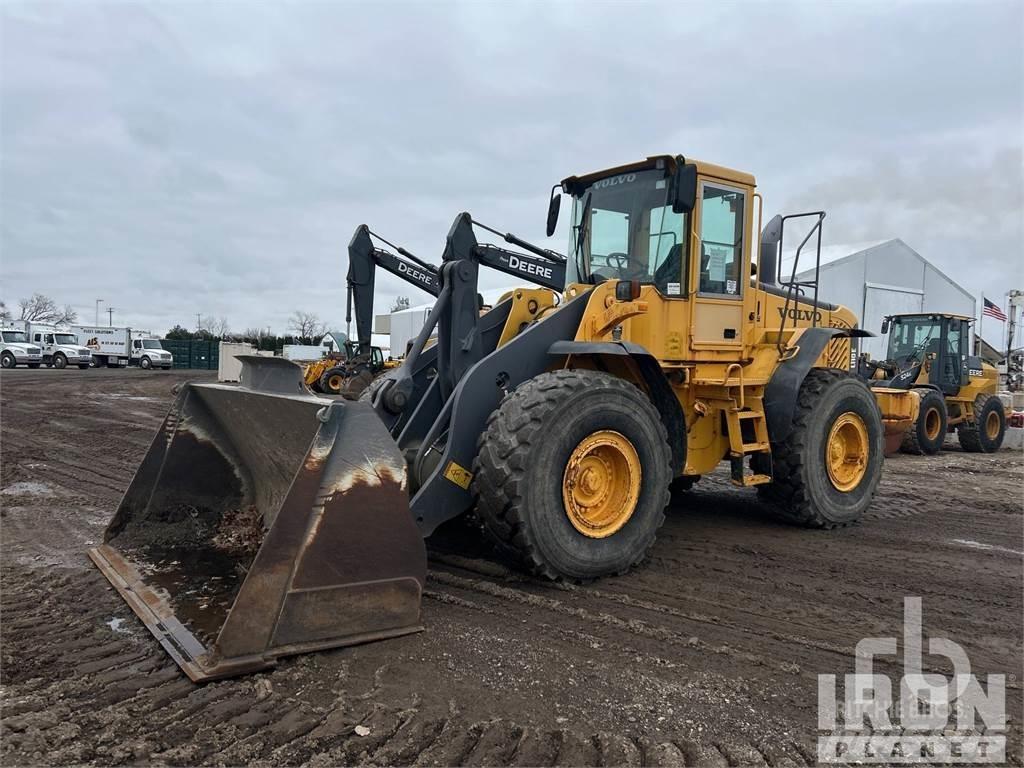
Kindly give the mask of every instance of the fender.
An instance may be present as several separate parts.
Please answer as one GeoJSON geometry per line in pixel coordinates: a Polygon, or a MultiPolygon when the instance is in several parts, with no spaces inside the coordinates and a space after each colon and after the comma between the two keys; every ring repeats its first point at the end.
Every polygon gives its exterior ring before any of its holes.
{"type": "Polygon", "coordinates": [[[686,464],[687,434],[684,413],[657,359],[641,345],[630,342],[585,342],[564,340],[553,343],[547,353],[551,355],[601,356],[606,355],[630,357],[637,365],[653,403],[659,412],[667,431],[672,454],[672,467],[675,475],[681,474],[686,464]]]}
{"type": "Polygon", "coordinates": [[[790,434],[800,386],[828,343],[835,337],[866,337],[875,336],[871,332],[856,328],[846,329],[819,326],[806,329],[798,338],[799,350],[795,356],[780,363],[765,388],[764,405],[768,433],[771,442],[778,442],[785,439],[790,434]]]}

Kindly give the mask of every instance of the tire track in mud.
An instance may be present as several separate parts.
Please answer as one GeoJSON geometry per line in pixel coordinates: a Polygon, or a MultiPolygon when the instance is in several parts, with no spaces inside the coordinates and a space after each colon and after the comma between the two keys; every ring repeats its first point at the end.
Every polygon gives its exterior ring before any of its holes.
{"type": "MultiPolygon", "coordinates": [[[[35,389],[3,373],[3,486],[51,470],[62,516],[53,514],[54,498],[0,495],[6,514],[0,565],[0,690],[5,716],[0,723],[0,758],[11,764],[215,764],[540,765],[803,765],[814,761],[815,674],[852,671],[851,645],[863,636],[899,634],[901,595],[925,595],[925,625],[966,644],[974,669],[998,672],[1021,661],[1020,634],[992,628],[1011,625],[1020,614],[1020,581],[1008,557],[945,543],[956,538],[1003,544],[1020,534],[1019,515],[1009,507],[1023,479],[1018,462],[953,454],[944,460],[976,475],[967,488],[953,472],[940,477],[918,461],[893,461],[866,522],[832,537],[794,530],[760,514],[750,493],[731,489],[725,477],[708,477],[672,510],[649,562],[626,576],[580,586],[553,585],[531,579],[500,561],[476,540],[433,543],[424,612],[427,632],[410,638],[288,659],[266,674],[196,686],[188,681],[80,551],[107,522],[170,402],[171,377],[96,378],[82,383],[62,376],[31,409],[18,410],[18,396],[35,389]],[[151,431],[102,429],[125,413],[117,398],[93,397],[99,384],[116,393],[154,398],[131,401],[130,410],[153,414],[151,431]],[[88,412],[72,433],[37,420],[48,398],[80,402],[88,412]],[[50,556],[66,558],[58,565],[22,561],[42,527],[50,556]],[[66,495],[91,478],[88,493],[66,495]]],[[[1020,689],[1009,689],[1008,712],[1020,712],[1020,689]]],[[[1020,723],[1011,723],[1011,745],[1020,744],[1020,723]]]]}

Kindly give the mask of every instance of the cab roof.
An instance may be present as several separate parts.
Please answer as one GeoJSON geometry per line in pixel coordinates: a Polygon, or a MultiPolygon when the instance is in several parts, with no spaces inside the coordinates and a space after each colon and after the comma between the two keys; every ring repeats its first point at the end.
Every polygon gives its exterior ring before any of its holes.
{"type": "Polygon", "coordinates": [[[578,176],[574,175],[563,179],[562,185],[568,192],[573,188],[586,187],[594,181],[614,175],[653,168],[666,167],[673,171],[680,160],[696,165],[698,174],[748,186],[756,186],[754,175],[748,173],[690,158],[684,158],[680,155],[675,156],[666,154],[649,156],[644,160],[596,171],[578,176]]]}
{"type": "Polygon", "coordinates": [[[954,313],[934,312],[914,312],[910,313],[901,313],[889,315],[890,319],[901,318],[910,318],[933,317],[947,318],[965,320],[974,320],[975,318],[966,315],[954,313]]]}

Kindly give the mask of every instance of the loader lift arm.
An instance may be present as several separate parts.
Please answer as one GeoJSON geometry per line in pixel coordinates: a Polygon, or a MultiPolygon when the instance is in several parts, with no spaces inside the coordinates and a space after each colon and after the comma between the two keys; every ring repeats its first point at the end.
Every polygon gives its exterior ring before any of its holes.
{"type": "Polygon", "coordinates": [[[355,305],[358,354],[370,349],[372,328],[375,273],[378,266],[437,298],[441,289],[439,271],[437,267],[415,256],[404,248],[391,244],[362,224],[357,227],[348,247],[349,259],[347,288],[346,322],[351,324],[353,304],[355,305]],[[374,238],[395,249],[395,253],[375,245],[374,238]]]}

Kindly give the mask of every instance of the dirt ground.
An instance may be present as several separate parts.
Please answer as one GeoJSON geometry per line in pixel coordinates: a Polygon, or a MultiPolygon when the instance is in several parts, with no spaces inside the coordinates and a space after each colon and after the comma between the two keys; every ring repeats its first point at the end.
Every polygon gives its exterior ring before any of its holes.
{"type": "MultiPolygon", "coordinates": [[[[197,373],[124,371],[13,371],[0,376],[0,434],[2,710],[0,759],[6,764],[147,764],[610,765],[802,765],[816,760],[818,673],[852,674],[854,645],[865,636],[902,636],[903,596],[923,597],[924,635],[946,637],[964,647],[975,674],[1006,673],[1010,762],[1021,765],[1022,463],[1020,454],[973,455],[961,453],[954,439],[940,457],[900,456],[887,461],[880,492],[861,524],[834,532],[807,531],[776,522],[760,511],[754,492],[730,487],[724,474],[707,478],[674,505],[648,562],[627,575],[577,587],[539,582],[511,569],[488,550],[467,524],[456,522],[430,542],[430,573],[422,609],[426,632],[388,641],[287,659],[269,673],[199,686],[189,682],[88,560],[84,549],[97,542],[172,399],[172,386],[197,373]]],[[[903,666],[894,658],[880,660],[875,671],[899,677],[903,666]]],[[[927,656],[924,667],[944,671],[940,658],[927,656]]]]}

